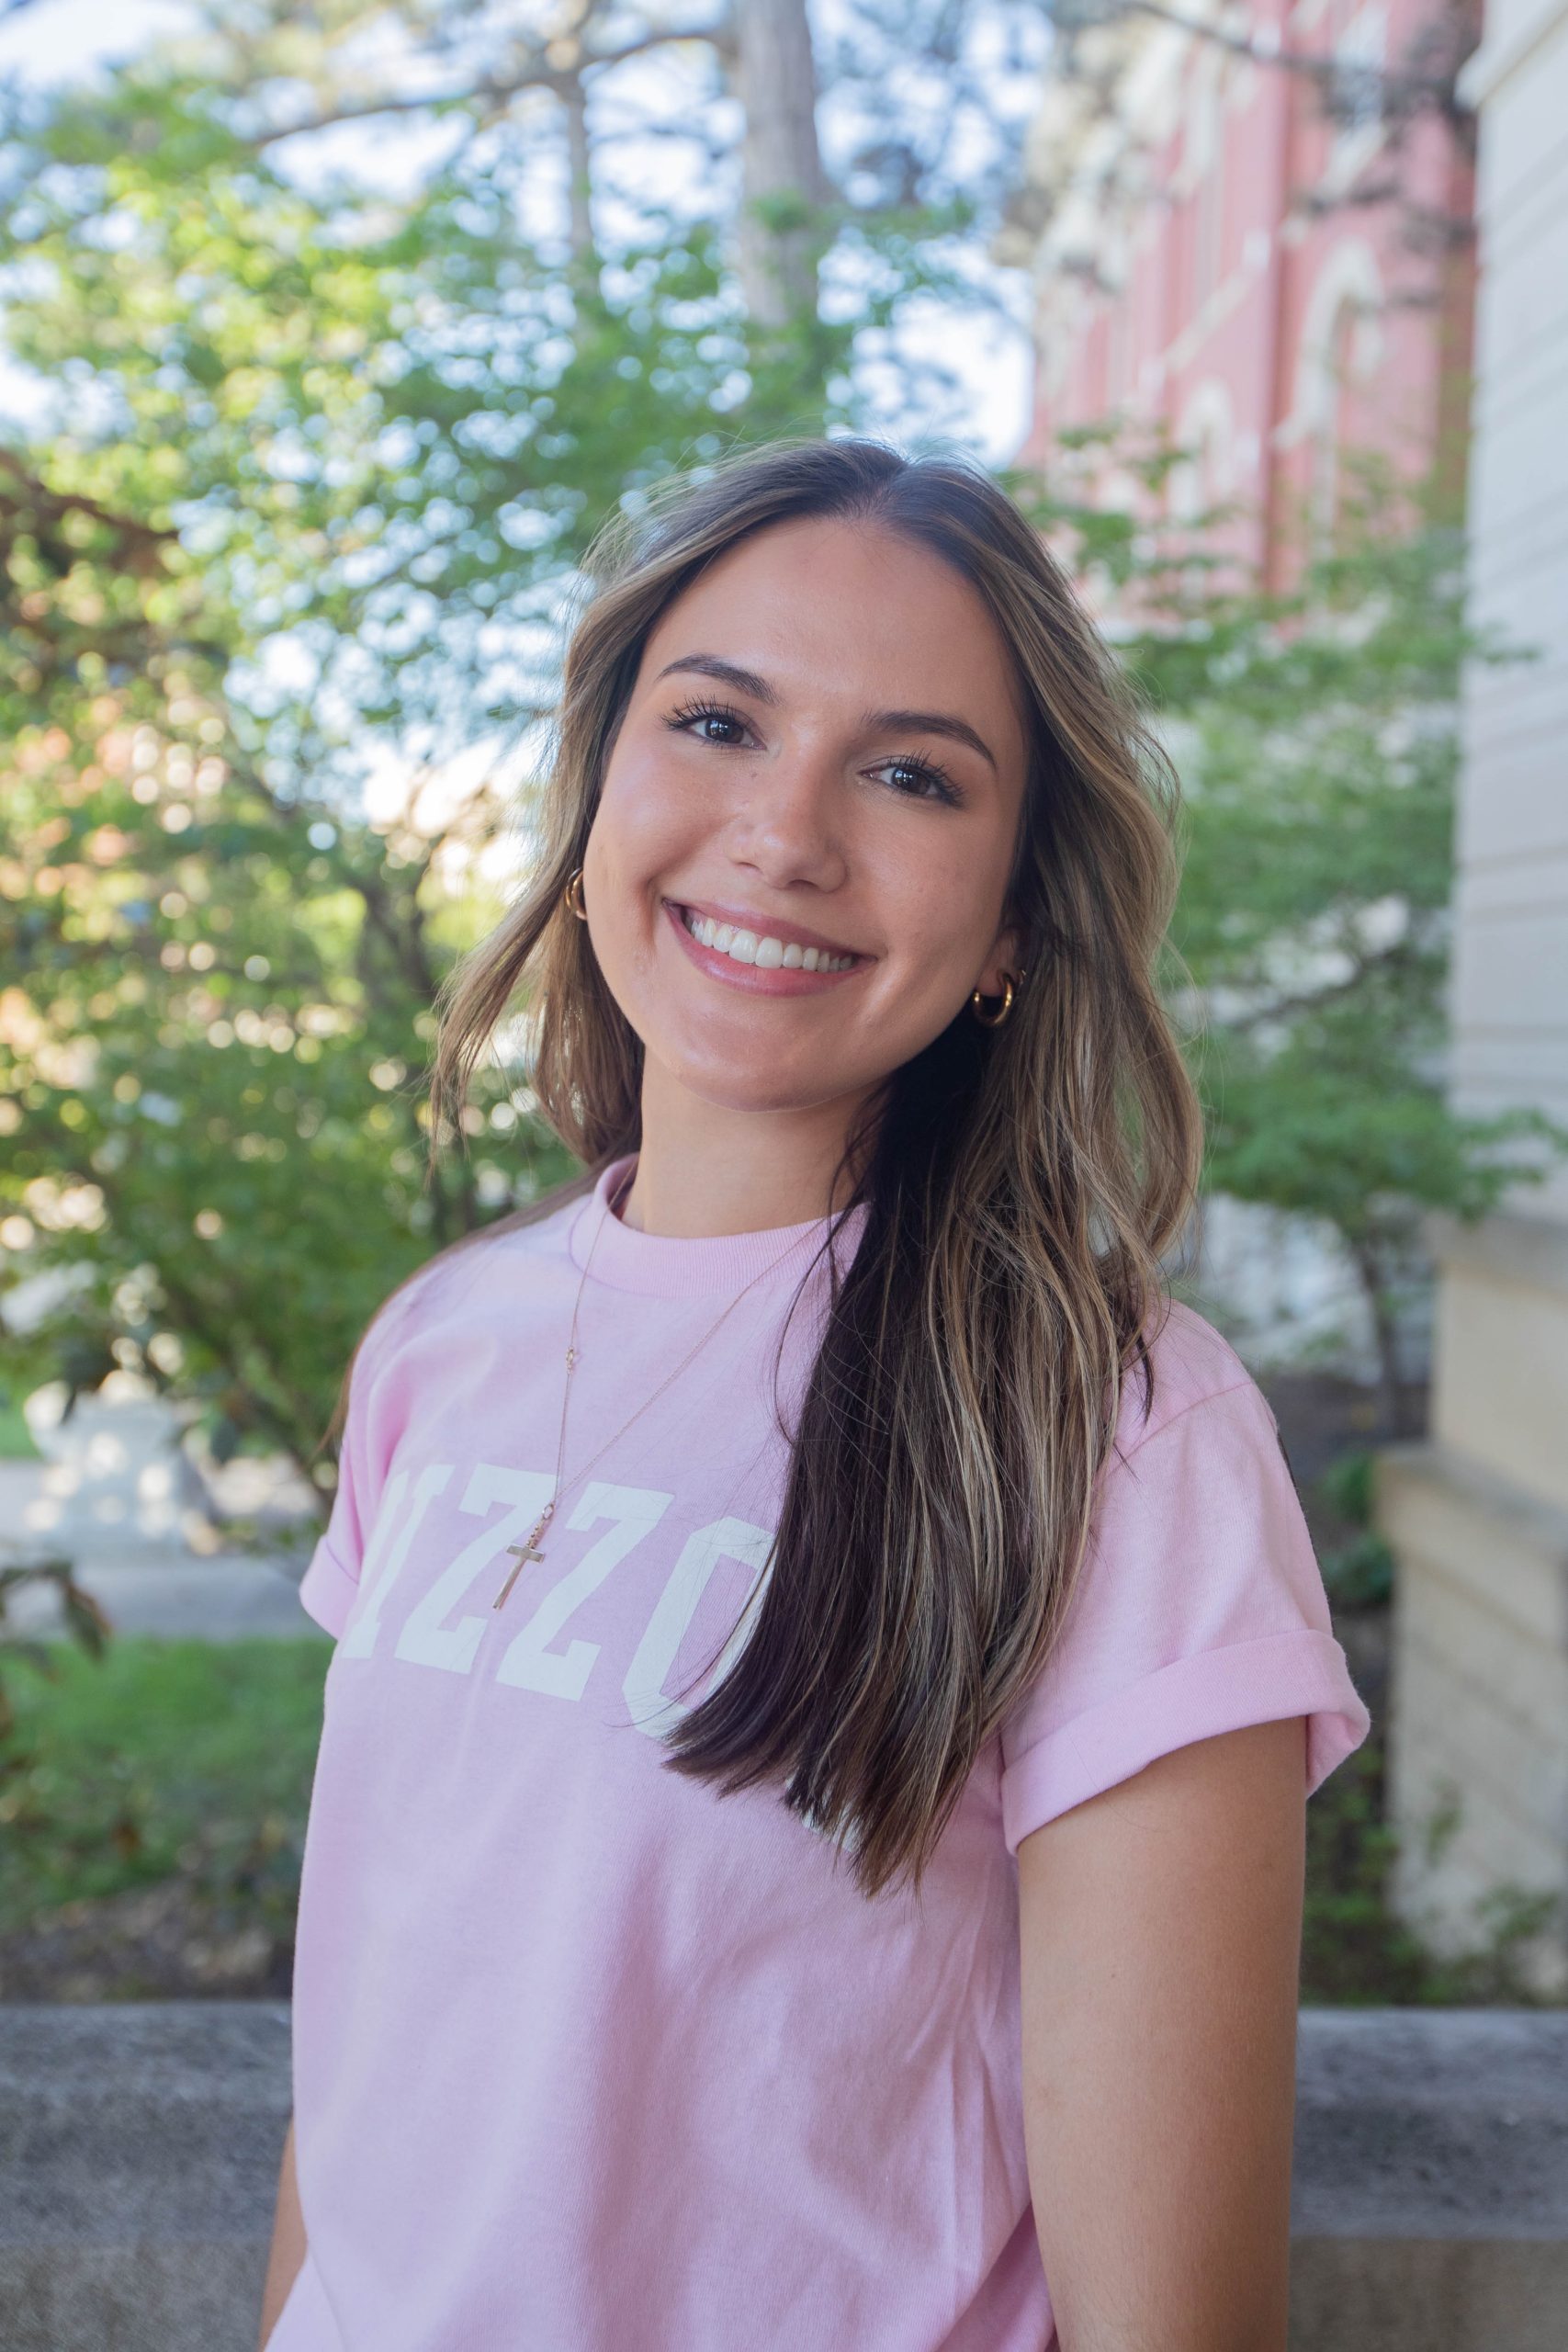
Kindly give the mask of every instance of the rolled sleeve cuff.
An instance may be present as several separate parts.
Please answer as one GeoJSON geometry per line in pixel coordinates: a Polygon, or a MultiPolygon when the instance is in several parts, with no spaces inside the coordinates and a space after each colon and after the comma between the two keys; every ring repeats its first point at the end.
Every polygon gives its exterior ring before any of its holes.
{"type": "Polygon", "coordinates": [[[358,1581],[337,1558],[324,1537],[321,1538],[298,1588],[299,1601],[312,1620],[335,1637],[341,1636],[358,1589],[358,1581]]]}
{"type": "Polygon", "coordinates": [[[1305,1793],[1308,1797],[1368,1734],[1371,1717],[1351,1679],[1343,1650],[1332,1634],[1303,1628],[1204,1652],[1176,1661],[1038,1740],[1007,1763],[1000,1781],[1004,1837],[1011,1853],[1032,1830],[1187,1744],[1255,1724],[1303,1715],[1309,1717],[1305,1793]]]}

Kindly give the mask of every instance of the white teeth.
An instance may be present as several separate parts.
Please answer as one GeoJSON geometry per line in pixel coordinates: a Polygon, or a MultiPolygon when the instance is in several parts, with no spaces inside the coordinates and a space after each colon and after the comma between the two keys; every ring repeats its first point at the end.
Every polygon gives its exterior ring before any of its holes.
{"type": "Polygon", "coordinates": [[[682,918],[688,930],[702,944],[731,956],[734,960],[769,969],[781,967],[827,971],[848,969],[857,959],[852,955],[836,956],[815,947],[802,948],[796,942],[784,943],[774,936],[716,922],[712,919],[683,910],[682,918]]]}

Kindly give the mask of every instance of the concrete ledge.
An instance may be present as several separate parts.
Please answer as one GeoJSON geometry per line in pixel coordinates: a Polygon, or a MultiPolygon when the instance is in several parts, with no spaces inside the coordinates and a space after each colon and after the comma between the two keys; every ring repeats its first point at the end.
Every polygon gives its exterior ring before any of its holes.
{"type": "Polygon", "coordinates": [[[1292,2225],[1296,2236],[1399,2239],[1451,2238],[1568,2245],[1568,2010],[1382,2009],[1303,2010],[1300,2024],[1292,2225]]]}
{"type": "MultiPolygon", "coordinates": [[[[218,2001],[52,2007],[0,2004],[0,2352],[254,2352],[277,2170],[290,2101],[288,2005],[218,2001]]],[[[1562,2312],[1568,2308],[1568,2011],[1382,2011],[1303,2010],[1301,2021],[1293,2211],[1292,2352],[1562,2352],[1562,2312]]]]}
{"type": "Polygon", "coordinates": [[[0,2352],[254,2352],[277,2176],[291,2102],[289,2004],[186,2001],[53,2007],[0,2003],[0,2352]]]}
{"type": "Polygon", "coordinates": [[[1519,2242],[1502,2247],[1483,2242],[1434,2239],[1302,2241],[1292,2240],[1290,2352],[1562,2352],[1562,2312],[1568,2308],[1568,2251],[1561,2245],[1519,2242]]]}

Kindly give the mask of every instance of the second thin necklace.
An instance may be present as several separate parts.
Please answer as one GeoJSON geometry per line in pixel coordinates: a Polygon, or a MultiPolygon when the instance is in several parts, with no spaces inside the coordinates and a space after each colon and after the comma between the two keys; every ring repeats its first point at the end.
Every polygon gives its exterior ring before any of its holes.
{"type": "Polygon", "coordinates": [[[749,1280],[666,1377],[572,1475],[563,1487],[562,1476],[569,1406],[573,1374],[579,1362],[578,1329],[581,1306],[595,1248],[605,1221],[623,1201],[636,1172],[636,1162],[612,1200],[606,1195],[578,1286],[565,1355],[565,1378],[556,1465],[551,1494],[525,1543],[505,1547],[514,1562],[491,1606],[499,1611],[525,1565],[544,1560],[543,1539],[564,1493],[578,1484],[640,1415],[647,1410],[709,1341],[743,1296],[801,1245],[798,1236],[749,1280]]]}

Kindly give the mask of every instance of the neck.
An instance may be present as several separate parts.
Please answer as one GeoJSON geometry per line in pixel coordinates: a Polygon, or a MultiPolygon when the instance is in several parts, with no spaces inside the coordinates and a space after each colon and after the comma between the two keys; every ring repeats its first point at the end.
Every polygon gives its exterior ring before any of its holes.
{"type": "Polygon", "coordinates": [[[736,1110],[706,1102],[647,1068],[641,1093],[641,1140],[634,1181],[618,1204],[621,1221],[631,1228],[674,1238],[700,1238],[765,1230],[826,1216],[846,1204],[851,1186],[843,1179],[830,1198],[830,1187],[859,1097],[781,1113],[736,1110]]]}

